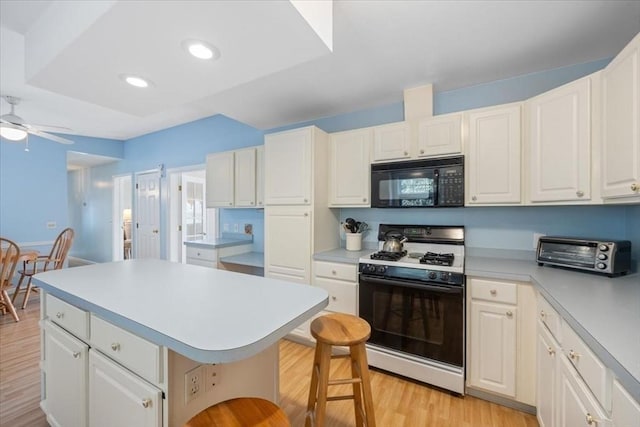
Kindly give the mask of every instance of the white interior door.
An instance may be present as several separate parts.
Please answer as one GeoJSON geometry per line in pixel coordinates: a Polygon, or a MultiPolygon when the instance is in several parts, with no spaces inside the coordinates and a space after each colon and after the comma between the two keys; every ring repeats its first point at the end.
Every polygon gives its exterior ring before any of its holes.
{"type": "Polygon", "coordinates": [[[119,261],[124,259],[130,257],[132,240],[131,234],[132,222],[132,211],[131,207],[132,199],[132,175],[113,176],[113,201],[112,224],[112,240],[113,244],[112,251],[112,257],[113,261],[119,261]]]}
{"type": "MultiPolygon", "coordinates": [[[[181,203],[182,209],[182,224],[181,228],[182,234],[182,241],[189,240],[200,240],[205,238],[207,233],[207,227],[205,191],[205,179],[185,174],[183,174],[182,179],[181,203]]],[[[185,251],[182,251],[182,261],[185,262],[185,251]]]]}
{"type": "Polygon", "coordinates": [[[142,173],[136,175],[136,239],[135,250],[136,258],[160,258],[160,173],[157,171],[142,173]]]}

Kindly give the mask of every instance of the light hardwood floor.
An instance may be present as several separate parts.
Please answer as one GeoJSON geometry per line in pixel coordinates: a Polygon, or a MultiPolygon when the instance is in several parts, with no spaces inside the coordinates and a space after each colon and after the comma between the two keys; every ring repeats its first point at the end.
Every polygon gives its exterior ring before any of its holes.
{"type": "MultiPolygon", "coordinates": [[[[371,375],[377,425],[381,427],[438,427],[442,426],[463,427],[534,427],[538,425],[534,416],[468,396],[458,397],[431,387],[405,380],[373,370],[371,375]]],[[[43,413],[39,407],[40,391],[39,360],[40,351],[39,314],[39,294],[29,299],[26,310],[19,310],[21,321],[17,323],[8,315],[0,316],[0,427],[35,427],[48,426],[43,413]]],[[[281,405],[290,418],[293,427],[303,426],[313,357],[313,349],[284,339],[280,346],[281,388],[281,405]]],[[[328,403],[327,418],[327,427],[348,427],[354,425],[353,407],[351,401],[337,401],[328,403]]],[[[332,362],[332,376],[348,376],[348,360],[339,359],[332,362]]],[[[342,394],[349,390],[342,386],[331,388],[330,393],[342,394]]]]}

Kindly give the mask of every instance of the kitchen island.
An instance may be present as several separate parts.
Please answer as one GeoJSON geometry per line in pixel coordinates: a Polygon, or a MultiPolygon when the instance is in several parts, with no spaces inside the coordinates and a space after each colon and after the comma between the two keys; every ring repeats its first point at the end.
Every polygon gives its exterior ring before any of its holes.
{"type": "Polygon", "coordinates": [[[328,293],[322,289],[225,271],[158,260],[128,260],[121,262],[99,264],[38,274],[34,280],[46,293],[42,300],[43,349],[42,353],[43,395],[41,405],[51,425],[99,425],[180,426],[196,413],[214,403],[238,396],[257,396],[278,402],[278,341],[297,326],[323,309],[328,304],[328,293]]]}

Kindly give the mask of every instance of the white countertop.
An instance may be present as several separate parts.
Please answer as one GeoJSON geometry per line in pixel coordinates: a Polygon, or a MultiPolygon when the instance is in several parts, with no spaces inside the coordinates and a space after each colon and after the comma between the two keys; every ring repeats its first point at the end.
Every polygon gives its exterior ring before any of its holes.
{"type": "Polygon", "coordinates": [[[221,237],[213,237],[205,239],[193,240],[188,240],[183,242],[185,246],[197,247],[214,249],[242,245],[248,245],[253,243],[253,236],[242,233],[228,233],[224,232],[221,237]]]}
{"type": "Polygon", "coordinates": [[[226,256],[219,259],[221,262],[260,268],[264,268],[264,252],[248,252],[242,254],[226,256]]]}
{"type": "Polygon", "coordinates": [[[34,276],[34,283],[48,292],[71,304],[94,313],[108,321],[150,341],[165,346],[193,360],[203,363],[218,363],[235,361],[252,356],[269,347],[303,322],[328,305],[328,293],[320,288],[216,269],[149,259],[142,259],[90,265],[40,273],[34,276]]]}

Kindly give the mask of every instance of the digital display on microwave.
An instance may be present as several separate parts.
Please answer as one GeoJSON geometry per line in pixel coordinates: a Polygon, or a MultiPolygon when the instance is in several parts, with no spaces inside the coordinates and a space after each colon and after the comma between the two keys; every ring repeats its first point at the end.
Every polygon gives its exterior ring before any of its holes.
{"type": "Polygon", "coordinates": [[[398,201],[401,207],[409,207],[434,206],[434,180],[431,178],[419,177],[421,178],[407,178],[383,179],[378,182],[378,192],[380,200],[393,200],[398,201]]]}

